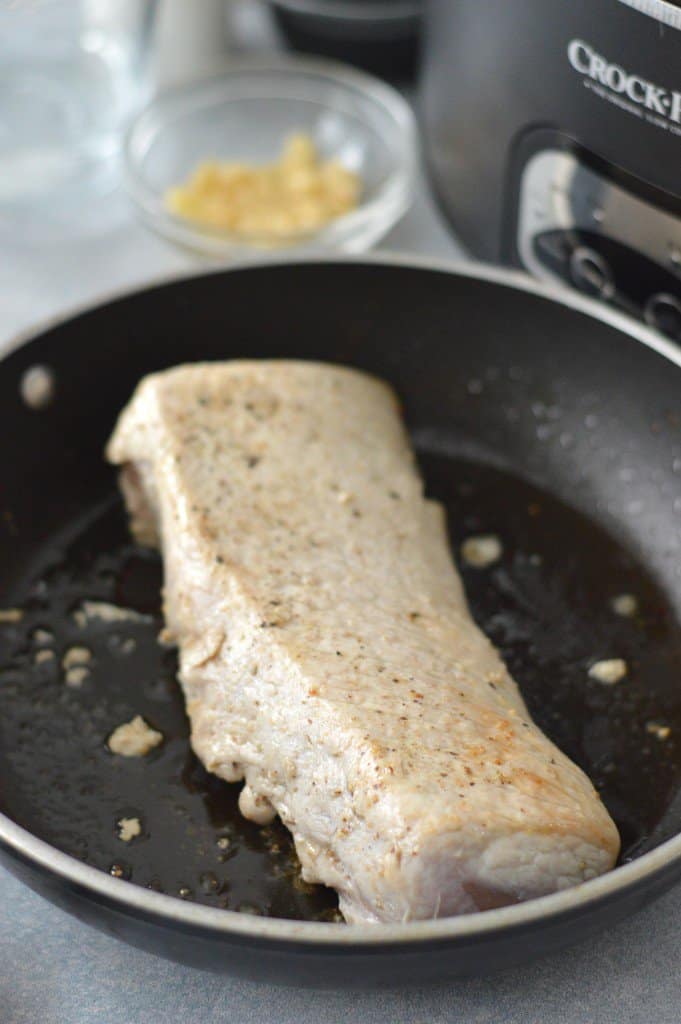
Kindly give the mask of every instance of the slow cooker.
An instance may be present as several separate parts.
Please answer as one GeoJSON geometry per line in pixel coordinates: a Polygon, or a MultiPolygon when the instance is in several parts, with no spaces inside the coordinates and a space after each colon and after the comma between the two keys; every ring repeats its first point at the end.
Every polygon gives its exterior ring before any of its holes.
{"type": "Polygon", "coordinates": [[[421,101],[427,159],[436,193],[463,242],[479,257],[522,267],[540,278],[566,283],[631,313],[681,343],[681,3],[656,0],[473,0],[430,0],[426,18],[421,101]]]}

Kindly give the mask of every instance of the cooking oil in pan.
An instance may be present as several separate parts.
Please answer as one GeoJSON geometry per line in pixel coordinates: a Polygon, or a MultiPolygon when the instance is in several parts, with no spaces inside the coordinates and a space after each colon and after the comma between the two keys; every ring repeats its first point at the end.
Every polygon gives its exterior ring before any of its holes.
{"type": "MultiPolygon", "coordinates": [[[[239,816],[238,789],[206,773],[193,755],[176,672],[176,653],[159,643],[161,566],[157,555],[131,546],[121,502],[113,495],[72,530],[68,539],[45,544],[41,566],[10,598],[24,612],[20,620],[0,622],[0,808],[22,826],[64,851],[115,876],[188,900],[249,913],[292,918],[337,920],[335,895],[304,883],[288,832],[278,823],[261,829],[239,816]],[[139,714],[164,740],[144,757],[115,757],[106,746],[111,731],[139,714]],[[126,617],[106,615],[106,605],[136,613],[126,617]]],[[[539,725],[591,776],[621,831],[625,860],[655,845],[676,830],[672,806],[681,774],[681,632],[656,584],[620,545],[587,519],[545,493],[496,468],[424,453],[421,462],[430,494],[447,505],[454,551],[470,536],[498,537],[497,557],[487,565],[461,566],[473,615],[504,656],[539,725]],[[617,658],[626,663],[627,676],[609,687],[588,673],[595,661],[617,658]]]]}

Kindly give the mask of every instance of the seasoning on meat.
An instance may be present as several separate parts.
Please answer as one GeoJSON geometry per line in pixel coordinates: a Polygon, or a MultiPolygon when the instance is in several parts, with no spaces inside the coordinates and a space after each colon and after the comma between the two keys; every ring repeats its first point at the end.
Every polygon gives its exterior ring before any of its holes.
{"type": "Polygon", "coordinates": [[[306,883],[321,882],[337,889],[347,921],[399,921],[469,912],[553,892],[609,870],[620,848],[617,831],[588,778],[537,729],[499,655],[472,620],[448,545],[443,509],[426,499],[393,393],[381,382],[352,370],[320,364],[275,361],[214,363],[179,368],[144,379],[121,418],[108,448],[109,459],[124,467],[120,476],[134,534],[163,548],[165,622],[176,640],[193,748],[208,770],[229,781],[245,780],[241,810],[264,821],[275,811],[292,833],[306,883]]]}

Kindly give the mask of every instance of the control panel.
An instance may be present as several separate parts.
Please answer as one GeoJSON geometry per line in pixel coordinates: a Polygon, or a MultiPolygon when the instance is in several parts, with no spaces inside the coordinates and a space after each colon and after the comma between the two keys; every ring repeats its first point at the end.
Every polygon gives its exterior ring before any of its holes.
{"type": "Polygon", "coordinates": [[[681,218],[637,196],[582,162],[577,154],[564,149],[545,149],[530,157],[522,172],[519,190],[516,247],[521,262],[535,277],[566,283],[591,296],[599,298],[639,318],[681,344],[681,218]]]}

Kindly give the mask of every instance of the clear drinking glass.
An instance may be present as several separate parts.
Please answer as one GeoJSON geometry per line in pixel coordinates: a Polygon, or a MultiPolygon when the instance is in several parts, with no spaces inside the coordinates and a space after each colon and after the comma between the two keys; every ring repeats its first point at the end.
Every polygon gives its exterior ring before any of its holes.
{"type": "Polygon", "coordinates": [[[147,97],[146,59],[156,0],[0,0],[0,218],[28,203],[34,211],[42,202],[68,201],[86,190],[102,190],[115,174],[122,133],[128,118],[147,97]]]}

